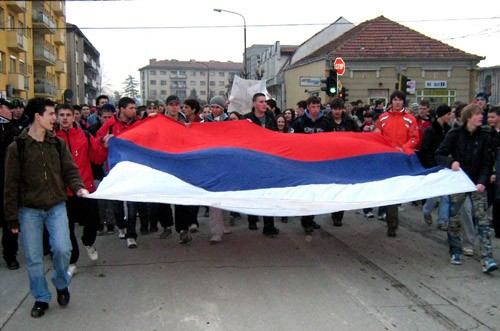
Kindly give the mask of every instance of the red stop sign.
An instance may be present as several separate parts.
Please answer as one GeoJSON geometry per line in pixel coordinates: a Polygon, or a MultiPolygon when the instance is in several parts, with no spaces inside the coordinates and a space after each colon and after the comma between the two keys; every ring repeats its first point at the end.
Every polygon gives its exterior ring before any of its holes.
{"type": "Polygon", "coordinates": [[[344,74],[345,70],[345,63],[343,59],[341,58],[336,58],[334,62],[334,68],[337,72],[338,75],[341,76],[344,74]]]}

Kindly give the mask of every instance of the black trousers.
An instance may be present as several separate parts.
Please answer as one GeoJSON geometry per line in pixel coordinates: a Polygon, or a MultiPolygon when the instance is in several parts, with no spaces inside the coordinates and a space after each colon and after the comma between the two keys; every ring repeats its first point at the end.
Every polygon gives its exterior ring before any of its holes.
{"type": "Polygon", "coordinates": [[[79,250],[77,238],[76,238],[74,229],[76,223],[83,224],[83,234],[81,238],[82,242],[85,246],[91,246],[95,243],[98,227],[100,223],[97,200],[77,197],[73,196],[68,198],[66,205],[67,209],[70,234],[70,238],[72,245],[72,253],[70,259],[70,264],[73,264],[77,262],[79,257],[79,250]]]}
{"type": "Polygon", "coordinates": [[[18,250],[18,236],[19,236],[16,232],[16,234],[12,233],[12,231],[8,229],[8,227],[5,223],[3,229],[2,240],[3,256],[5,260],[12,260],[16,259],[17,254],[18,250]]]}
{"type": "MultiPolygon", "coordinates": [[[[263,216],[264,226],[265,227],[274,227],[274,217],[267,216],[263,216]]],[[[252,215],[248,215],[248,222],[251,223],[257,223],[258,221],[258,216],[252,215]]]]}
{"type": "Polygon", "coordinates": [[[174,225],[174,218],[175,220],[175,229],[178,233],[183,230],[187,231],[192,223],[198,224],[197,219],[197,214],[199,210],[199,206],[174,205],[175,211],[173,212],[170,204],[155,203],[153,206],[153,213],[152,218],[160,222],[160,223],[163,228],[170,227],[174,225]]]}

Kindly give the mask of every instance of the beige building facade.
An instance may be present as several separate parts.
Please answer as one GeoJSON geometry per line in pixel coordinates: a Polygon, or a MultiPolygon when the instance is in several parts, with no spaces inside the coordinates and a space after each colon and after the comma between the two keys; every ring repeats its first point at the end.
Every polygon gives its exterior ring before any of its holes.
{"type": "Polygon", "coordinates": [[[58,101],[62,101],[62,93],[66,87],[66,75],[67,71],[65,65],[66,52],[65,45],[65,1],[0,1],[0,8],[0,66],[0,95],[9,99],[18,98],[25,100],[37,96],[49,98],[58,101]]]}
{"type": "Polygon", "coordinates": [[[373,104],[376,99],[388,100],[390,95],[396,89],[401,76],[406,76],[410,81],[406,90],[408,103],[418,102],[423,99],[429,100],[433,108],[444,102],[450,106],[456,101],[469,102],[473,99],[477,90],[477,66],[482,57],[456,49],[439,41],[425,36],[382,16],[362,23],[346,31],[318,49],[303,57],[295,59],[285,70],[286,97],[286,108],[294,107],[298,101],[307,99],[311,95],[319,96],[326,102],[332,100],[321,89],[321,80],[328,76],[336,58],[341,57],[345,63],[345,71],[342,76],[338,76],[339,86],[348,89],[348,102],[360,100],[365,104],[373,104]]]}
{"type": "Polygon", "coordinates": [[[192,60],[188,61],[168,60],[157,61],[156,59],[150,59],[149,65],[139,69],[140,75],[140,89],[141,97],[144,102],[157,100],[163,103],[169,95],[176,95],[182,100],[193,98],[206,102],[212,97],[216,95],[226,96],[228,90],[228,86],[232,83],[234,76],[242,72],[243,67],[242,63],[212,61],[205,62],[192,60]]]}

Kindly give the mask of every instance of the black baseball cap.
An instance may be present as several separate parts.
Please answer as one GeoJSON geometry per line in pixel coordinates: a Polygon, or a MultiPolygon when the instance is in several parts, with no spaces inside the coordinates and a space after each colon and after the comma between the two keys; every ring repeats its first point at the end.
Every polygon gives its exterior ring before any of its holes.
{"type": "Polygon", "coordinates": [[[12,104],[5,99],[4,98],[0,98],[0,105],[8,107],[9,109],[13,109],[14,108],[12,104]]]}
{"type": "Polygon", "coordinates": [[[166,105],[167,105],[173,102],[176,102],[180,104],[180,100],[178,96],[174,95],[170,95],[166,100],[166,105]]]}

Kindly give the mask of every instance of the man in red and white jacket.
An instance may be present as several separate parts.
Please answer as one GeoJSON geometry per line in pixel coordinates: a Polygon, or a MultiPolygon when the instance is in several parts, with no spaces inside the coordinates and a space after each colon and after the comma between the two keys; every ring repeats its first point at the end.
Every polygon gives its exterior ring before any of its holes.
{"type": "MultiPolygon", "coordinates": [[[[106,153],[105,148],[96,141],[94,137],[87,132],[84,132],[75,122],[74,111],[70,104],[61,104],[56,107],[56,111],[59,124],[56,135],[64,140],[78,168],[81,177],[87,190],[92,194],[96,189],[90,163],[101,164],[106,160],[106,153]]],[[[93,199],[87,199],[75,196],[72,191],[67,188],[68,197],[67,206],[72,252],[68,272],[72,277],[76,270],[76,263],[79,257],[79,252],[78,243],[74,231],[74,225],[77,222],[84,226],[83,234],[81,239],[91,260],[98,260],[98,253],[94,246],[96,238],[98,226],[100,222],[98,211],[97,200],[93,199]]]]}
{"type": "MultiPolygon", "coordinates": [[[[394,91],[390,97],[391,110],[380,115],[377,121],[374,132],[379,132],[389,140],[392,146],[410,154],[414,153],[414,149],[418,147],[420,143],[420,138],[415,117],[407,113],[404,108],[406,96],[404,92],[398,91],[394,91]]],[[[387,234],[390,237],[395,237],[398,224],[398,205],[387,206],[387,223],[388,227],[387,234]]]]}
{"type": "MultiPolygon", "coordinates": [[[[129,129],[141,119],[137,115],[137,108],[134,100],[129,97],[122,97],[118,102],[117,113],[103,124],[96,134],[96,138],[101,145],[105,148],[107,158],[108,145],[109,139],[114,136],[129,129]]],[[[128,216],[126,222],[124,219],[124,206],[122,201],[113,201],[113,210],[115,218],[115,221],[119,229],[119,239],[126,239],[126,244],[128,248],[137,248],[136,238],[137,240],[136,225],[136,215],[138,210],[141,206],[140,203],[127,202],[128,216]]]]}

